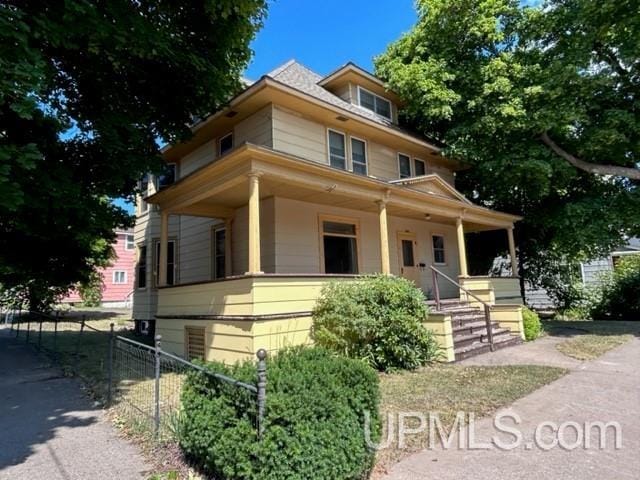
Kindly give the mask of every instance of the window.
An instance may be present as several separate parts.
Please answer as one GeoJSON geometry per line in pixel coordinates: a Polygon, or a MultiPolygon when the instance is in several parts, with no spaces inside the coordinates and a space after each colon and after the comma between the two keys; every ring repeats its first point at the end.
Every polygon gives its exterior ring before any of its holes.
{"type": "Polygon", "coordinates": [[[161,190],[175,183],[176,177],[176,163],[171,163],[166,165],[162,173],[158,175],[157,180],[158,190],[161,190]]]}
{"type": "Polygon", "coordinates": [[[324,273],[331,274],[358,274],[357,242],[357,226],[353,223],[345,223],[326,220],[322,222],[322,228],[324,259],[324,273]]]}
{"type": "Polygon", "coordinates": [[[233,133],[230,133],[220,138],[219,143],[219,155],[222,156],[233,148],[233,133]]]}
{"type": "Polygon", "coordinates": [[[417,176],[422,176],[426,174],[426,166],[424,161],[418,159],[414,159],[414,175],[417,176]]]}
{"type": "Polygon", "coordinates": [[[147,258],[147,248],[145,244],[139,247],[138,255],[137,274],[137,286],[141,289],[146,288],[147,276],[147,270],[146,266],[147,258]]]}
{"type": "Polygon", "coordinates": [[[440,235],[433,235],[432,238],[433,252],[434,264],[446,264],[445,249],[445,245],[444,236],[440,235]]]}
{"type": "Polygon", "coordinates": [[[402,252],[402,259],[404,267],[413,267],[415,266],[413,245],[413,241],[404,239],[401,240],[402,252]]]}
{"type": "Polygon", "coordinates": [[[226,277],[226,228],[212,228],[212,273],[213,279],[220,279],[226,277]]]}
{"type": "Polygon", "coordinates": [[[352,168],[353,172],[362,175],[367,175],[367,165],[366,146],[366,142],[362,140],[352,137],[351,140],[351,150],[352,168]]]}
{"type": "Polygon", "coordinates": [[[126,271],[114,271],[113,274],[112,279],[112,283],[115,284],[126,284],[127,282],[127,275],[126,271]]]}
{"type": "Polygon", "coordinates": [[[411,160],[409,156],[401,153],[399,153],[398,158],[399,170],[400,178],[406,178],[411,177],[411,160]]]}
{"type": "Polygon", "coordinates": [[[148,211],[148,203],[144,200],[148,194],[149,179],[149,175],[145,174],[141,179],[138,184],[140,192],[140,196],[139,213],[144,213],[148,211]]]}
{"type": "Polygon", "coordinates": [[[358,87],[358,97],[360,106],[368,109],[390,120],[391,120],[391,102],[360,87],[358,87]]]}
{"type": "Polygon", "coordinates": [[[192,361],[190,360],[197,359],[204,360],[205,354],[205,327],[185,327],[185,352],[187,360],[192,361]]]}
{"type": "MultiPolygon", "coordinates": [[[[168,240],[167,263],[167,285],[174,285],[175,281],[175,240],[168,240]]],[[[157,286],[159,282],[160,251],[160,243],[158,240],[155,245],[155,256],[154,269],[155,285],[157,286]]]]}
{"type": "Polygon", "coordinates": [[[346,169],[346,152],[345,135],[341,133],[331,130],[328,131],[329,153],[329,162],[332,167],[343,169],[346,169]]]}
{"type": "Polygon", "coordinates": [[[132,234],[125,234],[125,250],[132,250],[135,248],[134,239],[134,235],[132,234]]]}

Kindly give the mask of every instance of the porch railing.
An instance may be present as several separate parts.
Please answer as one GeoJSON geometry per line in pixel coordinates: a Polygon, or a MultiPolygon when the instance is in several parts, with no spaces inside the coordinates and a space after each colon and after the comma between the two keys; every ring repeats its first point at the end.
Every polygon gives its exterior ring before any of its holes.
{"type": "Polygon", "coordinates": [[[494,351],[494,347],[492,327],[491,316],[491,305],[483,300],[461,285],[456,281],[447,275],[432,266],[429,266],[432,272],[433,280],[434,293],[436,309],[441,310],[441,302],[438,281],[438,276],[441,276],[448,281],[458,287],[458,288],[469,296],[473,298],[483,305],[484,310],[487,334],[487,338],[491,351],[494,351]]]}

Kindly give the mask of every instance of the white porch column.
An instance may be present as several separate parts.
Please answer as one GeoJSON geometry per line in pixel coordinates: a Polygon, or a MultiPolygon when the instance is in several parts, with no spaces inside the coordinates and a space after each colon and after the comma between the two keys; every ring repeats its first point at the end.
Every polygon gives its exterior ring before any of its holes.
{"type": "Polygon", "coordinates": [[[159,254],[159,260],[158,283],[159,286],[167,286],[167,271],[168,249],[168,225],[169,215],[167,211],[162,211],[161,214],[160,239],[159,254]]]}
{"type": "Polygon", "coordinates": [[[518,266],[515,246],[514,235],[513,231],[514,227],[512,226],[507,229],[508,239],[510,259],[511,263],[512,276],[518,276],[518,266]]]}
{"type": "Polygon", "coordinates": [[[390,257],[389,252],[388,229],[387,222],[386,201],[378,201],[379,211],[380,248],[381,254],[381,273],[385,275],[390,275],[390,257]]]}
{"type": "Polygon", "coordinates": [[[260,217],[259,180],[260,174],[256,172],[248,173],[249,183],[248,222],[248,269],[247,274],[259,274],[263,273],[261,270],[260,247],[260,217]]]}
{"type": "Polygon", "coordinates": [[[456,219],[457,240],[459,253],[460,276],[465,277],[469,276],[468,275],[466,249],[464,233],[464,229],[462,220],[460,217],[456,219]]]}

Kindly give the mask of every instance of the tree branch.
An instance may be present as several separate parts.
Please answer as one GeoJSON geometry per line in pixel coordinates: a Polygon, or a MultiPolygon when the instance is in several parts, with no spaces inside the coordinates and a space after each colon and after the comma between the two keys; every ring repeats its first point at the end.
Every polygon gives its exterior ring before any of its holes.
{"type": "Polygon", "coordinates": [[[549,136],[546,131],[540,137],[543,143],[549,147],[552,151],[578,169],[591,173],[601,175],[609,175],[629,178],[630,179],[640,180],[640,169],[636,168],[593,163],[582,160],[567,152],[554,142],[549,136]]]}

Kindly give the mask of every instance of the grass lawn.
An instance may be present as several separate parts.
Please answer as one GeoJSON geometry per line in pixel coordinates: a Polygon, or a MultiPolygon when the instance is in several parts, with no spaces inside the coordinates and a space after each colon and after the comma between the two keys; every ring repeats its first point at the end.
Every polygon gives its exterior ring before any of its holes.
{"type": "Polygon", "coordinates": [[[640,336],[640,322],[608,321],[548,321],[543,323],[546,331],[550,334],[569,337],[557,345],[557,349],[562,353],[570,357],[580,360],[592,360],[599,357],[608,351],[627,342],[634,336],[640,336]]]}
{"type": "MultiPolygon", "coordinates": [[[[482,366],[436,365],[411,372],[403,372],[381,375],[381,417],[385,427],[388,413],[392,413],[397,420],[397,412],[421,412],[425,414],[438,412],[443,426],[450,428],[458,411],[473,412],[477,418],[491,414],[501,407],[505,406],[564,375],[567,371],[560,368],[541,366],[482,366]]],[[[379,451],[377,461],[376,472],[381,473],[409,453],[420,450],[426,446],[427,437],[426,430],[424,434],[406,436],[406,446],[400,450],[396,441],[387,448],[379,451]]],[[[411,427],[416,427],[419,422],[415,419],[416,425],[406,424],[411,427]]],[[[386,439],[386,430],[381,438],[386,439]]]]}

